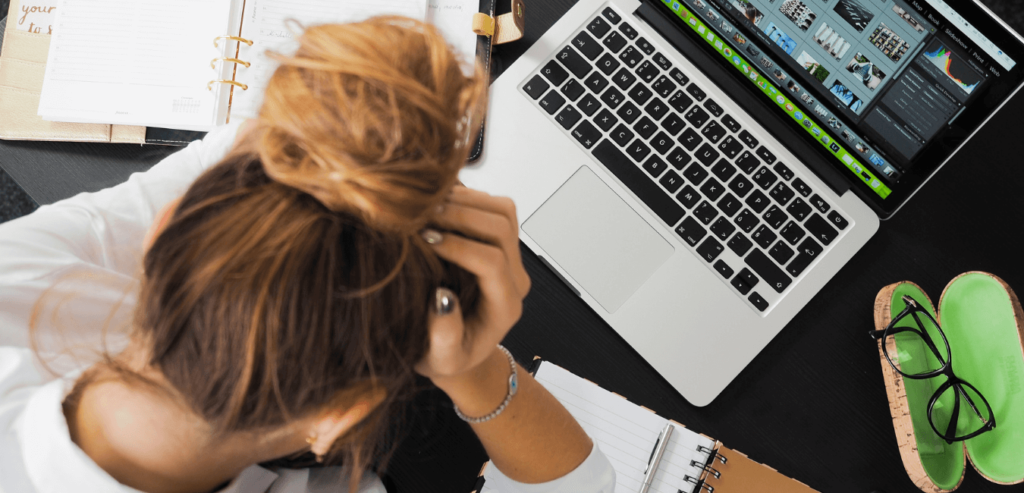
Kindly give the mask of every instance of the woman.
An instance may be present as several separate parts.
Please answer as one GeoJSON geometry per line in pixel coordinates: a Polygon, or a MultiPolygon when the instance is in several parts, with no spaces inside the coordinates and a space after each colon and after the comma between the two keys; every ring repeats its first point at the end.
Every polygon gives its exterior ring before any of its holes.
{"type": "Polygon", "coordinates": [[[72,198],[0,227],[0,387],[0,491],[145,491],[149,492],[384,491],[368,466],[386,458],[395,418],[418,372],[447,393],[484,445],[498,471],[488,473],[497,491],[613,491],[612,467],[566,410],[497,346],[519,316],[530,283],[519,258],[516,211],[510,201],[455,185],[470,135],[484,103],[484,76],[464,77],[456,59],[433,27],[405,19],[380,18],[357,24],[312,27],[302,35],[296,56],[285,58],[269,84],[260,118],[240,131],[238,124],[222,128],[118,187],[72,198]],[[326,467],[298,470],[258,465],[311,452],[326,467]],[[97,361],[63,349],[97,345],[93,336],[112,343],[97,361]],[[41,368],[29,346],[32,341],[42,357],[67,373],[56,379],[41,368]]]}

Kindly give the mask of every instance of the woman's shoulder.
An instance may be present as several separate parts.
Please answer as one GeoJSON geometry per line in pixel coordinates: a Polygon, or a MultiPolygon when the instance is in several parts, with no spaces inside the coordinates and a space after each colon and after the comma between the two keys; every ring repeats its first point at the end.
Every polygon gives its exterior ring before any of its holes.
{"type": "Polygon", "coordinates": [[[306,469],[289,469],[281,468],[269,469],[256,465],[248,468],[226,487],[216,493],[322,493],[386,493],[386,490],[378,477],[372,473],[365,473],[356,492],[349,490],[349,474],[343,467],[322,467],[306,469]]]}

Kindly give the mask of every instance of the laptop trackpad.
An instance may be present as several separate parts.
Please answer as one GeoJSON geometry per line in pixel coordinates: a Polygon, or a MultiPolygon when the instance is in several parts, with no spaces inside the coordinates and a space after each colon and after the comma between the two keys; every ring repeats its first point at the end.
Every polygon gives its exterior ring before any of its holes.
{"type": "Polygon", "coordinates": [[[588,167],[583,166],[523,224],[523,230],[545,250],[562,268],[609,312],[614,313],[673,253],[674,248],[597,176],[588,167]]]}

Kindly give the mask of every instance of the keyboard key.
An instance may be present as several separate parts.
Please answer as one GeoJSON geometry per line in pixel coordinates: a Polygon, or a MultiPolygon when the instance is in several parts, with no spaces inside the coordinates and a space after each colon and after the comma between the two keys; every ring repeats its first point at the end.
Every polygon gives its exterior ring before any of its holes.
{"type": "Polygon", "coordinates": [[[706,97],[706,93],[699,87],[695,84],[691,84],[685,89],[692,97],[698,101],[703,101],[706,97]]]}
{"type": "Polygon", "coordinates": [[[811,207],[801,199],[797,198],[787,209],[787,212],[793,216],[796,221],[801,222],[811,213],[811,207]]]}
{"type": "Polygon", "coordinates": [[[775,291],[781,293],[790,285],[792,280],[763,253],[759,250],[755,249],[745,258],[745,263],[775,291]]]}
{"type": "Polygon", "coordinates": [[[681,85],[685,85],[689,83],[689,78],[680,70],[677,68],[671,70],[669,75],[677,82],[681,85]]]}
{"type": "Polygon", "coordinates": [[[582,144],[585,148],[590,149],[601,139],[601,132],[588,121],[583,121],[571,132],[574,138],[582,144]]]}
{"type": "Polygon", "coordinates": [[[666,163],[655,156],[651,156],[643,165],[643,169],[649,173],[653,178],[657,179],[668,167],[666,163]]]}
{"type": "Polygon", "coordinates": [[[829,245],[838,236],[838,232],[823,218],[817,214],[813,214],[804,224],[810,234],[815,238],[825,245],[829,245]]]}
{"type": "Polygon", "coordinates": [[[596,17],[590,24],[588,24],[587,28],[592,34],[598,38],[602,38],[611,28],[609,24],[604,18],[600,17],[596,17]]]}
{"type": "Polygon", "coordinates": [[[590,60],[595,60],[604,51],[598,42],[591,37],[587,32],[582,31],[572,40],[571,44],[585,56],[590,60]]]}
{"type": "Polygon", "coordinates": [[[786,268],[787,272],[794,277],[799,276],[814,260],[822,252],[822,248],[812,238],[806,238],[797,249],[798,255],[786,268]]]}
{"type": "Polygon", "coordinates": [[[629,92],[628,94],[637,105],[642,105],[648,101],[652,97],[653,93],[652,91],[642,84],[636,84],[629,92]]]}
{"type": "Polygon", "coordinates": [[[621,21],[621,17],[610,7],[607,7],[602,13],[603,16],[608,19],[610,23],[614,25],[621,21]]]}
{"type": "Polygon", "coordinates": [[[736,160],[737,166],[746,173],[749,174],[753,172],[761,163],[755,156],[748,151],[744,151],[740,158],[736,160]]]}
{"type": "MultiPolygon", "coordinates": [[[[618,53],[628,42],[619,32],[611,32],[601,43],[613,53],[618,53]]],[[[617,61],[615,65],[619,65],[617,61]]],[[[602,61],[605,60],[603,56],[602,61]]]]}
{"type": "Polygon", "coordinates": [[[701,198],[698,192],[690,185],[686,185],[677,195],[677,199],[688,209],[692,209],[701,198]]]}
{"type": "Polygon", "coordinates": [[[769,256],[781,265],[785,265],[790,260],[794,254],[793,250],[791,249],[781,241],[778,241],[768,252],[769,256]]]}
{"type": "Polygon", "coordinates": [[[769,195],[781,205],[784,206],[795,196],[795,192],[783,182],[779,182],[771,191],[769,195]]]}
{"type": "Polygon", "coordinates": [[[695,162],[687,167],[683,172],[683,176],[694,185],[698,185],[710,174],[699,163],[695,162]]]}
{"type": "Polygon", "coordinates": [[[700,107],[694,105],[683,117],[694,127],[699,129],[710,119],[710,115],[700,107]]]}
{"type": "Polygon", "coordinates": [[[634,75],[624,68],[622,68],[611,79],[618,87],[624,91],[631,87],[636,80],[636,78],[634,75]]]}
{"type": "Polygon", "coordinates": [[[830,208],[827,202],[818,195],[816,194],[810,198],[811,205],[818,209],[824,215],[830,208]]]}
{"type": "Polygon", "coordinates": [[[721,217],[712,225],[710,229],[712,233],[723,241],[727,240],[733,232],[735,232],[736,228],[727,218],[721,217]]]}
{"type": "Polygon", "coordinates": [[[725,187],[713,178],[709,178],[701,188],[701,192],[712,202],[717,201],[720,196],[724,193],[725,187]]]}
{"type": "Polygon", "coordinates": [[[717,144],[728,131],[716,121],[712,121],[700,132],[713,144],[717,144]]]}
{"type": "Polygon", "coordinates": [[[768,249],[777,238],[777,235],[766,226],[761,225],[752,236],[752,238],[762,249],[768,249]]]}
{"type": "Polygon", "coordinates": [[[642,51],[648,55],[652,55],[655,51],[654,46],[649,43],[645,38],[641,37],[635,43],[642,51]]]}
{"type": "Polygon", "coordinates": [[[681,169],[693,159],[682,148],[676,147],[668,156],[668,161],[673,167],[677,169],[681,169]]]}
{"type": "Polygon", "coordinates": [[[567,130],[571,129],[582,117],[582,115],[575,107],[568,105],[555,117],[556,121],[564,128],[567,130]]]}
{"type": "Polygon", "coordinates": [[[643,61],[635,70],[638,76],[644,81],[651,84],[661,73],[655,64],[650,61],[643,61]]]}
{"type": "Polygon", "coordinates": [[[584,82],[584,85],[588,88],[595,94],[600,94],[608,84],[608,80],[600,75],[599,71],[593,71],[584,82]]]}
{"type": "Polygon", "coordinates": [[[720,255],[724,248],[721,244],[713,238],[709,237],[697,248],[697,254],[707,262],[712,262],[720,255]]]}
{"type": "Polygon", "coordinates": [[[746,196],[749,193],[753,186],[754,185],[743,176],[739,175],[729,184],[729,188],[738,196],[741,198],[746,196]]]}
{"type": "Polygon", "coordinates": [[[762,146],[757,149],[756,153],[758,157],[762,159],[768,166],[775,162],[776,158],[773,153],[772,153],[767,149],[763,146],[762,146]]]}
{"type": "Polygon", "coordinates": [[[659,132],[654,138],[650,140],[652,147],[662,155],[664,155],[673,148],[674,142],[671,137],[663,132],[659,132]]]}
{"type": "Polygon", "coordinates": [[[721,117],[721,121],[728,129],[734,133],[738,132],[743,129],[738,122],[730,115],[727,114],[721,117]]]}
{"type": "Polygon", "coordinates": [[[611,108],[613,109],[617,107],[625,100],[625,96],[615,88],[610,88],[601,95],[600,99],[611,108]]]}
{"type": "Polygon", "coordinates": [[[848,221],[844,218],[837,213],[839,212],[833,211],[828,216],[829,222],[835,226],[840,230],[844,230],[848,225],[848,221]]]}
{"type": "Polygon", "coordinates": [[[561,92],[571,101],[576,101],[585,91],[585,89],[580,83],[573,79],[571,79],[565,83],[561,89],[561,92]]]}
{"type": "Polygon", "coordinates": [[[793,181],[792,184],[798,193],[799,193],[804,197],[808,197],[811,193],[811,189],[802,179],[798,178],[793,181]]]}
{"type": "Polygon", "coordinates": [[[723,199],[718,202],[718,207],[722,212],[724,214],[729,217],[733,216],[738,211],[742,208],[742,203],[733,194],[727,194],[723,199]]]}
{"type": "Polygon", "coordinates": [[[535,75],[523,88],[528,95],[535,100],[544,94],[550,86],[540,75],[535,75]]]}
{"type": "Polygon", "coordinates": [[[743,146],[738,139],[730,135],[724,139],[718,147],[723,153],[726,156],[730,159],[735,159],[738,154],[743,150],[743,146]]]}
{"type": "Polygon", "coordinates": [[[602,140],[594,149],[592,153],[598,160],[657,215],[669,226],[674,226],[686,212],[680,206],[624,154],[608,140],[602,140]]]}
{"type": "Polygon", "coordinates": [[[703,142],[703,138],[692,128],[687,128],[679,138],[679,142],[689,151],[693,151],[703,142]]]}
{"type": "Polygon", "coordinates": [[[656,53],[652,58],[655,62],[657,64],[664,70],[669,70],[672,66],[671,62],[661,53],[656,53]]]}
{"type": "Polygon", "coordinates": [[[693,215],[700,221],[705,224],[709,224],[718,214],[718,212],[711,204],[706,201],[702,201],[694,210],[693,215]]]}
{"type": "Polygon", "coordinates": [[[804,230],[799,225],[792,221],[791,221],[786,224],[779,233],[786,241],[792,245],[796,245],[806,234],[804,230]]]}
{"type": "Polygon", "coordinates": [[[643,54],[639,50],[632,46],[628,46],[619,54],[618,58],[630,68],[635,68],[643,58],[643,54]]]}
{"type": "Polygon", "coordinates": [[[619,31],[621,31],[627,38],[631,39],[635,39],[638,35],[637,31],[628,24],[624,23],[619,26],[619,31]]]}
{"type": "Polygon", "coordinates": [[[555,91],[550,91],[540,101],[541,107],[550,114],[555,114],[558,110],[565,103],[565,99],[555,91]]]}
{"type": "Polygon", "coordinates": [[[753,149],[757,147],[759,143],[757,139],[752,136],[748,131],[744,130],[739,133],[740,140],[744,142],[749,148],[753,149]]]}
{"type": "Polygon", "coordinates": [[[788,216],[776,205],[772,205],[770,209],[762,216],[763,220],[774,229],[777,229],[788,220],[788,216]]]}
{"type": "Polygon", "coordinates": [[[618,119],[607,109],[603,109],[594,120],[595,124],[604,131],[607,132],[617,123],[618,119]]]}
{"type": "Polygon", "coordinates": [[[740,214],[736,216],[735,221],[736,223],[744,232],[749,233],[759,224],[759,220],[757,216],[749,210],[744,209],[740,214]]]}
{"type": "Polygon", "coordinates": [[[762,312],[766,310],[769,305],[767,301],[756,292],[752,292],[748,298],[748,299],[758,310],[762,312]]]}
{"type": "Polygon", "coordinates": [[[649,115],[656,121],[660,120],[668,112],[668,108],[666,104],[658,98],[653,98],[645,107],[645,112],[649,115]]]}
{"type": "Polygon", "coordinates": [[[683,179],[674,171],[670,170],[665,173],[659,181],[659,183],[667,189],[671,193],[676,193],[683,184],[683,179]]]}
{"type": "Polygon", "coordinates": [[[577,105],[581,111],[589,117],[594,115],[601,106],[600,102],[591,94],[587,94],[577,105]]]}
{"type": "Polygon", "coordinates": [[[687,217],[675,228],[675,232],[688,244],[695,247],[707,234],[707,230],[702,226],[692,217],[687,217]]]}
{"type": "Polygon", "coordinates": [[[734,273],[733,269],[730,267],[724,261],[718,260],[714,265],[715,270],[722,276],[726,279],[731,278],[734,273]]]}
{"type": "Polygon", "coordinates": [[[767,190],[779,179],[766,166],[758,169],[752,177],[753,181],[759,185],[762,189],[767,190]]]}
{"type": "Polygon", "coordinates": [[[667,77],[662,75],[651,86],[654,92],[664,98],[668,98],[676,88],[678,86],[667,77]]]}
{"type": "Polygon", "coordinates": [[[735,288],[742,294],[746,295],[752,288],[751,286],[747,285],[741,277],[738,275],[729,282],[735,288]]]}
{"type": "Polygon", "coordinates": [[[617,70],[621,64],[613,56],[609,54],[604,54],[601,58],[596,65],[601,72],[608,76],[615,72],[616,68],[617,70]]]}
{"type": "Polygon", "coordinates": [[[725,159],[720,159],[710,170],[723,182],[728,182],[731,177],[736,173],[736,168],[725,159]]]}
{"type": "Polygon", "coordinates": [[[763,212],[765,208],[769,205],[769,199],[764,194],[757,190],[756,190],[746,199],[745,203],[755,212],[759,214],[763,212]]]}
{"type": "Polygon", "coordinates": [[[737,233],[727,244],[730,249],[740,257],[744,256],[753,246],[753,243],[741,233],[737,233]]]}
{"type": "Polygon", "coordinates": [[[635,161],[640,162],[650,154],[651,150],[641,139],[635,139],[630,145],[626,147],[627,154],[631,156],[635,161]]]}
{"type": "Polygon", "coordinates": [[[682,91],[676,91],[673,95],[668,101],[669,105],[673,107],[677,112],[683,113],[694,101],[682,91]]]}
{"type": "Polygon", "coordinates": [[[715,116],[716,118],[721,116],[724,112],[720,105],[712,99],[707,99],[703,104],[704,108],[708,110],[711,114],[715,116]]]}
{"type": "Polygon", "coordinates": [[[676,113],[672,113],[661,122],[662,127],[669,135],[674,136],[678,134],[685,127],[685,123],[676,113]]]}
{"type": "Polygon", "coordinates": [[[627,144],[632,140],[634,136],[633,132],[628,129],[625,125],[619,124],[615,129],[609,136],[619,145],[624,147],[627,144]]]}
{"type": "Polygon", "coordinates": [[[615,113],[627,124],[632,124],[641,115],[640,110],[632,102],[628,101],[615,113]]]}
{"type": "Polygon", "coordinates": [[[566,46],[556,55],[556,59],[578,78],[583,79],[591,70],[591,64],[570,47],[566,46]]]}
{"type": "Polygon", "coordinates": [[[708,144],[703,144],[695,153],[695,157],[705,166],[709,166],[713,163],[720,157],[720,153],[708,144]]]}
{"type": "Polygon", "coordinates": [[[790,181],[794,177],[794,173],[785,165],[781,162],[777,162],[773,168],[785,181],[790,181]]]}
{"type": "Polygon", "coordinates": [[[745,294],[759,283],[760,279],[747,268],[743,268],[737,276],[733,280],[732,285],[738,289],[741,293],[745,294]]]}
{"type": "Polygon", "coordinates": [[[568,72],[565,70],[554,61],[549,61],[541,70],[541,74],[543,75],[556,86],[560,86],[568,76],[568,72]]]}
{"type": "MultiPolygon", "coordinates": [[[[646,116],[637,121],[633,128],[644,139],[649,139],[657,129],[657,125],[646,116]]],[[[672,141],[669,141],[668,146],[672,145],[672,141]]]]}

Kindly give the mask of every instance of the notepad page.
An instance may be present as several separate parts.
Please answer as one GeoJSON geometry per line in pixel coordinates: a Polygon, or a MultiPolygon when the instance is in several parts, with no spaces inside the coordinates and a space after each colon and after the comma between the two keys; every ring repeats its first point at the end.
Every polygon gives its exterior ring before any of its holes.
{"type": "Polygon", "coordinates": [[[216,123],[216,108],[220,91],[207,89],[207,83],[218,78],[218,73],[209,66],[212,59],[225,55],[225,43],[218,50],[213,43],[214,38],[227,33],[232,0],[59,0],[39,109],[40,116],[50,121],[156,126],[209,131],[216,123]]]}
{"type": "Polygon", "coordinates": [[[297,24],[289,25],[285,22],[292,19],[304,26],[331,23],[342,23],[360,21],[376,15],[399,15],[424,20],[426,13],[426,0],[246,0],[240,36],[253,42],[252,46],[242,44],[239,48],[239,58],[251,62],[250,68],[239,65],[236,80],[247,85],[248,90],[235,90],[231,108],[232,117],[252,118],[258,114],[267,84],[277,65],[265,52],[270,51],[286,54],[294,53],[297,24]]]}
{"type": "MultiPolygon", "coordinates": [[[[535,378],[564,405],[597,444],[612,464],[617,476],[616,493],[634,493],[639,491],[644,475],[644,471],[656,441],[667,420],[556,365],[544,361],[535,378]]],[[[684,480],[685,476],[700,477],[701,468],[690,465],[694,459],[703,465],[708,455],[697,450],[699,445],[712,449],[714,442],[674,422],[674,431],[649,491],[659,493],[691,492],[694,486],[684,480]]]]}

